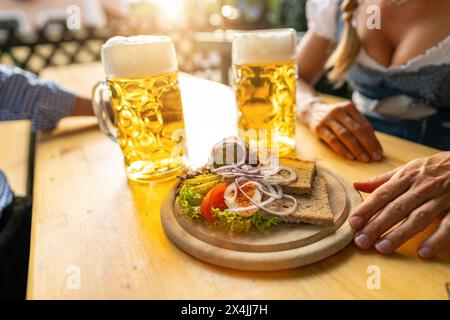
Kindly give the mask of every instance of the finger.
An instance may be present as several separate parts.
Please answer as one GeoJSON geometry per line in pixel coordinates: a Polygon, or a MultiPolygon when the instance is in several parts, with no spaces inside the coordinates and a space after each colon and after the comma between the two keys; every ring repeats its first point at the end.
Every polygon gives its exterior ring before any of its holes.
{"type": "Polygon", "coordinates": [[[362,124],[367,125],[372,128],[371,124],[370,123],[356,108],[353,103],[350,103],[345,109],[351,117],[355,119],[357,122],[362,124]]]}
{"type": "Polygon", "coordinates": [[[443,219],[440,224],[437,230],[427,239],[422,243],[419,247],[418,253],[420,257],[425,258],[429,258],[433,257],[439,253],[444,251],[450,249],[450,213],[448,213],[443,219]]]}
{"type": "Polygon", "coordinates": [[[339,139],[352,153],[358,160],[366,162],[370,161],[370,157],[366,153],[359,144],[356,139],[349,130],[348,130],[337,121],[333,119],[328,119],[327,124],[328,126],[339,139]]]}
{"type": "Polygon", "coordinates": [[[376,138],[373,128],[369,125],[357,121],[347,112],[341,109],[340,108],[341,112],[336,112],[336,119],[346,128],[350,131],[372,160],[376,161],[381,159],[382,153],[376,138]]]}
{"type": "MultiPolygon", "coordinates": [[[[362,249],[367,249],[372,246],[379,237],[404,219],[417,208],[429,199],[436,195],[431,192],[424,192],[418,188],[414,190],[409,190],[383,208],[381,212],[366,224],[357,235],[355,238],[356,245],[362,249]]],[[[388,240],[380,243],[380,252],[385,253],[390,253],[391,251],[388,240]]]]}
{"type": "Polygon", "coordinates": [[[397,248],[418,233],[422,231],[437,217],[442,213],[443,209],[446,205],[443,201],[443,197],[436,198],[425,203],[411,212],[407,219],[400,225],[387,234],[385,237],[376,243],[375,248],[380,252],[386,254],[392,253],[397,248]]]}
{"type": "Polygon", "coordinates": [[[353,184],[354,188],[358,190],[363,192],[370,193],[388,181],[400,168],[400,167],[395,169],[375,177],[369,179],[364,181],[357,181],[353,182],[353,184]]]}
{"type": "Polygon", "coordinates": [[[353,104],[350,104],[346,109],[349,115],[364,127],[366,128],[370,128],[375,138],[376,139],[372,140],[374,142],[377,149],[380,153],[381,156],[383,154],[383,150],[381,145],[379,141],[376,137],[372,126],[368,120],[359,112],[353,104]]]}
{"type": "Polygon", "coordinates": [[[319,138],[326,142],[335,152],[343,157],[348,158],[346,159],[354,160],[354,157],[350,151],[342,144],[334,133],[329,129],[325,127],[319,127],[317,130],[317,134],[319,138]]]}
{"type": "Polygon", "coordinates": [[[365,200],[350,214],[349,221],[353,228],[359,229],[363,227],[372,216],[406,191],[410,187],[411,183],[409,179],[393,176],[390,180],[377,189],[365,200]]]}

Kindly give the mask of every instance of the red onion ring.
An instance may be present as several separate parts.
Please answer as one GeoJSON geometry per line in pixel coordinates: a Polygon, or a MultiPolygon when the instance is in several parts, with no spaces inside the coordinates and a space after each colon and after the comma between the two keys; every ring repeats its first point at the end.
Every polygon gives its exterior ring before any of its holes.
{"type": "Polygon", "coordinates": [[[292,168],[285,166],[275,166],[265,167],[253,169],[248,169],[252,166],[246,165],[232,164],[234,165],[229,165],[220,167],[216,169],[212,168],[211,171],[216,173],[225,177],[248,177],[259,180],[264,180],[272,184],[279,184],[283,185],[291,183],[297,179],[297,174],[292,168]],[[284,177],[279,174],[280,171],[286,171],[289,173],[288,177],[284,177]]]}
{"type": "Polygon", "coordinates": [[[293,205],[285,210],[281,211],[276,211],[266,208],[267,207],[261,209],[273,215],[280,216],[287,216],[293,213],[294,213],[297,208],[298,204],[296,198],[290,195],[285,194],[284,193],[283,198],[286,198],[292,200],[293,204],[293,205]]]}
{"type": "MultiPolygon", "coordinates": [[[[236,179],[234,183],[230,184],[229,188],[234,190],[237,188],[238,192],[242,193],[252,205],[247,207],[233,208],[228,209],[228,211],[235,212],[239,212],[251,210],[258,208],[264,211],[273,215],[280,216],[284,216],[292,214],[297,208],[297,200],[293,196],[282,194],[281,187],[277,185],[274,187],[278,189],[276,191],[273,186],[269,184],[265,185],[258,181],[253,181],[241,177],[236,179]],[[256,203],[253,199],[244,192],[243,188],[248,184],[253,184],[258,190],[269,197],[269,198],[264,201],[260,203],[256,203]],[[276,200],[277,199],[286,198],[292,200],[293,205],[285,210],[277,211],[266,208],[266,206],[276,200]],[[264,187],[268,188],[270,191],[264,190],[264,187]],[[241,186],[240,182],[245,181],[241,186]]],[[[228,187],[225,192],[227,194],[228,187]]]]}
{"type": "Polygon", "coordinates": [[[227,211],[240,213],[241,212],[253,210],[258,208],[270,214],[278,216],[284,216],[294,213],[298,205],[296,198],[290,195],[283,194],[281,186],[286,185],[294,181],[298,178],[297,174],[292,168],[285,166],[264,166],[256,168],[241,161],[240,163],[224,166],[217,168],[211,168],[210,170],[224,177],[234,177],[235,181],[226,188],[225,194],[231,201],[235,200],[240,191],[244,196],[252,205],[246,207],[228,208],[227,211]],[[252,198],[243,191],[243,187],[252,184],[262,193],[262,197],[269,197],[260,203],[256,203],[252,198]],[[266,207],[275,200],[284,199],[282,198],[291,200],[292,205],[285,210],[276,211],[266,207]],[[285,177],[280,174],[281,170],[289,174],[285,177]],[[233,191],[234,195],[230,199],[229,194],[233,191]]]}

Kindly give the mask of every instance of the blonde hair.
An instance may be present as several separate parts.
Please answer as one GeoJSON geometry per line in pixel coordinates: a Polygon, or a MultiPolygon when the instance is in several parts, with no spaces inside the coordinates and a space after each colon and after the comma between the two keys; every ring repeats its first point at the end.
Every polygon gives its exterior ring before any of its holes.
{"type": "Polygon", "coordinates": [[[356,30],[352,25],[353,15],[354,11],[358,8],[358,0],[344,0],[340,7],[343,13],[343,19],[345,24],[342,36],[336,48],[327,61],[325,66],[328,70],[329,68],[328,77],[333,83],[339,84],[343,82],[347,72],[353,64],[360,50],[360,42],[356,30]]]}

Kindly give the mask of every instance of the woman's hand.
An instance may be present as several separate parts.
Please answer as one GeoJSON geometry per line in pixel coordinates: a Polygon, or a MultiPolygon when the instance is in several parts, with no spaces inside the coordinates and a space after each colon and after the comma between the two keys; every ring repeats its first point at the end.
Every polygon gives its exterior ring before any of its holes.
{"type": "Polygon", "coordinates": [[[382,157],[383,151],[381,146],[375,135],[372,127],[366,118],[362,115],[358,111],[351,102],[346,102],[328,105],[320,102],[312,105],[303,112],[301,112],[304,116],[304,121],[317,136],[326,143],[337,153],[345,158],[353,160],[355,159],[366,162],[380,160],[382,157]]]}
{"type": "Polygon", "coordinates": [[[416,234],[425,229],[435,219],[442,215],[443,218],[439,226],[430,237],[419,245],[418,254],[423,258],[431,258],[440,252],[450,248],[450,152],[442,152],[430,157],[416,159],[397,169],[364,182],[355,182],[354,187],[360,191],[372,193],[366,200],[351,213],[349,221],[354,228],[360,229],[355,238],[356,245],[362,249],[369,249],[373,244],[378,252],[385,254],[389,254],[416,234]],[[384,234],[393,227],[387,234],[384,234]]]}

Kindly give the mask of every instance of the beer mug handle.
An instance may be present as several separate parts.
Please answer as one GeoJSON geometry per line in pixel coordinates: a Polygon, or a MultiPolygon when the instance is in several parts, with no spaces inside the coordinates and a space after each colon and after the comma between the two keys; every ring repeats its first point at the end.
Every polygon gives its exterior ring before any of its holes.
{"type": "Polygon", "coordinates": [[[110,115],[110,109],[108,98],[108,88],[105,82],[98,82],[94,87],[92,93],[92,99],[93,109],[98,121],[100,130],[117,143],[117,129],[111,120],[110,115]]]}

